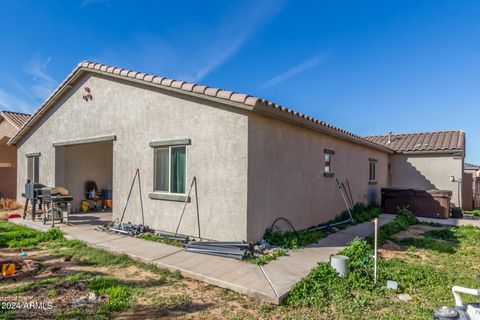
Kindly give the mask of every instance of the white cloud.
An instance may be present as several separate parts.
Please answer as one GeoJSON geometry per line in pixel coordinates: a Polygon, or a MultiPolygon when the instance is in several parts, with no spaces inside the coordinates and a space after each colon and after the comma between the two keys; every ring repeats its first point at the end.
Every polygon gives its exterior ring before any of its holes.
{"type": "Polygon", "coordinates": [[[286,0],[266,0],[258,2],[251,2],[246,6],[243,2],[240,7],[236,7],[229,13],[225,13],[224,17],[214,26],[197,25],[193,26],[187,23],[174,30],[172,34],[168,34],[163,37],[147,33],[137,34],[129,41],[110,46],[97,57],[92,57],[92,60],[114,65],[123,66],[137,70],[172,77],[176,79],[197,82],[201,81],[234,57],[252,37],[257,32],[280,12],[286,4],[286,0]]]}
{"type": "Polygon", "coordinates": [[[320,54],[306,60],[283,73],[272,78],[261,85],[261,88],[270,88],[293,77],[326,61],[327,57],[325,54],[320,54]]]}
{"type": "Polygon", "coordinates": [[[38,99],[42,100],[49,96],[56,86],[58,82],[52,77],[48,74],[47,69],[48,64],[52,61],[52,57],[50,57],[43,62],[41,61],[39,56],[35,54],[26,65],[24,69],[24,72],[32,76],[33,76],[32,81],[33,82],[28,91],[30,95],[38,99]]]}
{"type": "Polygon", "coordinates": [[[19,111],[25,113],[27,113],[31,112],[32,105],[24,100],[0,88],[0,110],[19,111]]]}
{"type": "Polygon", "coordinates": [[[46,67],[51,60],[53,58],[49,57],[43,64],[40,60],[39,56],[33,56],[27,64],[24,69],[24,72],[33,76],[32,80],[35,81],[38,79],[53,83],[56,83],[56,80],[55,80],[50,76],[46,73],[46,67]]]}

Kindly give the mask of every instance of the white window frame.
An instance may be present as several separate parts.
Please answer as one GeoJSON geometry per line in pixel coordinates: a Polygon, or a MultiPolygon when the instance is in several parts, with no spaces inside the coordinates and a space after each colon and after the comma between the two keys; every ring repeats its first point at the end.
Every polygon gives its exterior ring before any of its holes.
{"type": "Polygon", "coordinates": [[[33,183],[39,183],[40,179],[40,173],[39,175],[40,169],[40,154],[37,154],[33,155],[27,155],[27,179],[30,179],[30,182],[33,183]],[[32,161],[32,177],[28,177],[29,171],[30,171],[29,168],[30,161],[32,161]],[[37,172],[35,167],[36,167],[35,163],[36,161],[38,162],[37,170],[37,172]],[[35,176],[37,177],[37,181],[35,181],[35,176]]]}
{"type": "Polygon", "coordinates": [[[372,158],[370,158],[369,161],[369,166],[368,179],[369,183],[375,183],[377,180],[376,170],[376,166],[377,160],[372,158]]]}
{"type": "Polygon", "coordinates": [[[157,193],[177,195],[186,195],[187,190],[187,186],[188,166],[187,167],[188,160],[188,156],[187,145],[175,145],[171,146],[153,147],[154,153],[154,164],[153,187],[153,192],[157,193]],[[181,148],[185,148],[185,179],[184,184],[185,188],[184,193],[171,193],[171,164],[172,148],[181,148]],[[157,166],[157,150],[165,150],[168,149],[168,191],[164,191],[156,190],[157,166]]]}
{"type": "Polygon", "coordinates": [[[333,170],[332,161],[334,158],[335,151],[330,149],[324,149],[323,160],[324,177],[334,177],[335,175],[333,170]],[[328,167],[328,171],[326,171],[327,167],[326,165],[327,159],[328,156],[328,163],[329,163],[328,167]]]}

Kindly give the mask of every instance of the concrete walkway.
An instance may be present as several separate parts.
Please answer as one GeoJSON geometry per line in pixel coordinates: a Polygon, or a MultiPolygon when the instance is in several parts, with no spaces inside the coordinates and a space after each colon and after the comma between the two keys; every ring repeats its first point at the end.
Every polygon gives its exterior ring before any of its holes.
{"type": "MultiPolygon", "coordinates": [[[[173,270],[179,270],[185,276],[248,295],[256,297],[271,303],[278,304],[287,296],[292,287],[308,274],[320,261],[329,261],[331,255],[336,253],[356,237],[364,237],[370,235],[373,231],[373,224],[368,222],[353,226],[330,235],[320,240],[317,244],[311,245],[303,249],[288,251],[287,255],[264,266],[258,266],[243,261],[183,251],[183,248],[139,239],[123,235],[106,233],[94,230],[97,225],[110,220],[110,215],[100,213],[89,215],[80,215],[72,217],[72,225],[67,226],[60,224],[59,225],[67,238],[81,240],[92,246],[114,252],[126,254],[136,259],[173,270]],[[96,222],[95,224],[88,223],[89,218],[96,222]]],[[[11,222],[46,232],[51,225],[44,225],[37,221],[18,219],[12,219],[11,222]]],[[[395,216],[390,215],[382,215],[379,220],[382,225],[392,220],[395,216]]]]}
{"type": "Polygon", "coordinates": [[[437,223],[445,225],[454,226],[471,225],[473,226],[480,227],[480,219],[476,219],[472,218],[468,219],[467,218],[461,219],[455,219],[451,218],[445,219],[440,219],[421,217],[417,217],[420,221],[437,223]]]}

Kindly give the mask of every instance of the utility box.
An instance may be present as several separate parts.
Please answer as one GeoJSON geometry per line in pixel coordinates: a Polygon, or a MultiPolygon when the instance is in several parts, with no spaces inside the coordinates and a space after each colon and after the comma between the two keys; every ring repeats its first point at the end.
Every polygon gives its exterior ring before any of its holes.
{"type": "Polygon", "coordinates": [[[387,213],[396,214],[398,209],[405,206],[417,216],[433,218],[446,219],[450,217],[450,204],[452,195],[452,191],[431,189],[432,190],[405,189],[395,188],[381,188],[382,199],[381,200],[383,212],[387,213]]]}

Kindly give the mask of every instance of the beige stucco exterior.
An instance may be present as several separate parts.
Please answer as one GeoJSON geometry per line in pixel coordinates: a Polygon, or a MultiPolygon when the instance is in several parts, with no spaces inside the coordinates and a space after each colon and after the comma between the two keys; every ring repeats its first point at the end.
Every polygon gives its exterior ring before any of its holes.
{"type": "MultiPolygon", "coordinates": [[[[74,209],[78,207],[84,195],[84,182],[93,178],[102,189],[112,187],[114,219],[121,216],[135,170],[140,169],[143,193],[142,197],[146,224],[158,230],[175,231],[183,206],[183,202],[152,199],[148,194],[153,192],[154,152],[149,142],[182,139],[190,139],[191,144],[187,146],[187,187],[195,176],[197,180],[201,235],[206,238],[221,240],[258,240],[276,217],[289,218],[298,229],[325,222],[344,210],[345,206],[334,179],[349,180],[355,201],[380,200],[379,189],[387,184],[388,153],[362,146],[249,111],[215,102],[171,92],[100,75],[87,73],[50,109],[18,143],[18,183],[17,194],[19,198],[26,178],[26,154],[40,153],[40,183],[50,186],[59,185],[67,187],[75,198],[74,209]],[[336,177],[323,177],[323,148],[335,150],[333,165],[336,177]],[[52,145],[59,143],[114,135],[115,141],[56,147],[52,145]],[[368,184],[368,158],[377,158],[377,184],[368,184]],[[90,88],[93,99],[87,102],[83,98],[85,86],[90,88]],[[106,173],[112,171],[111,184],[106,173]]],[[[195,195],[193,191],[179,233],[198,235],[195,195]]],[[[125,218],[133,223],[141,223],[139,196],[135,187],[125,218]]]]}
{"type": "Polygon", "coordinates": [[[388,180],[388,153],[379,151],[297,126],[289,123],[253,113],[249,118],[249,136],[248,213],[248,234],[250,239],[260,239],[266,228],[270,227],[276,218],[282,217],[290,220],[296,229],[302,229],[328,221],[346,209],[345,205],[335,179],[345,183],[348,178],[354,202],[380,202],[380,188],[387,186],[388,180]],[[333,150],[332,166],[335,177],[324,177],[324,148],[333,150]],[[369,184],[369,158],[376,159],[376,184],[369,184]]]}
{"type": "Polygon", "coordinates": [[[459,200],[462,196],[462,184],[457,181],[461,181],[463,172],[463,156],[455,155],[451,153],[437,153],[433,154],[395,154],[390,157],[391,167],[391,185],[394,187],[401,187],[423,189],[452,190],[452,201],[456,207],[462,206],[459,200]],[[450,178],[451,176],[455,177],[456,181],[452,182],[450,178]]]}
{"type": "MultiPolygon", "coordinates": [[[[17,198],[20,198],[27,173],[27,153],[40,153],[40,182],[48,186],[64,186],[70,190],[75,199],[73,207],[78,209],[84,197],[84,182],[93,179],[100,189],[113,189],[113,219],[121,216],[135,171],[139,168],[141,176],[145,224],[157,230],[175,232],[184,204],[181,198],[165,200],[165,196],[154,192],[154,148],[149,145],[153,142],[187,141],[186,180],[187,190],[193,178],[197,179],[198,195],[193,191],[178,232],[189,235],[198,236],[197,206],[199,210],[201,236],[208,239],[257,241],[276,218],[287,218],[297,230],[326,222],[345,210],[345,205],[335,179],[345,183],[348,178],[354,202],[380,202],[380,189],[389,186],[426,189],[435,188],[453,191],[453,201],[458,204],[457,187],[461,189],[461,185],[450,181],[450,177],[462,178],[463,156],[448,154],[399,154],[331,127],[317,126],[313,121],[277,110],[268,112],[257,106],[246,107],[218,99],[186,94],[95,72],[86,72],[64,87],[51,106],[44,110],[30,129],[17,140],[18,152],[17,198]],[[335,177],[324,176],[324,149],[333,150],[332,167],[335,177]],[[376,165],[376,182],[369,181],[369,163],[372,159],[376,165]],[[88,88],[93,99],[84,100],[88,88]]],[[[134,223],[142,223],[137,185],[132,195],[124,220],[134,223]]]]}
{"type": "Polygon", "coordinates": [[[17,131],[9,122],[5,121],[1,121],[4,119],[0,119],[0,189],[0,193],[4,196],[10,198],[15,198],[16,194],[16,178],[17,168],[16,164],[17,160],[17,155],[16,148],[7,145],[10,138],[14,136],[17,131]]]}
{"type": "MultiPolygon", "coordinates": [[[[26,179],[26,153],[40,152],[40,183],[50,186],[56,185],[55,171],[62,172],[55,167],[78,161],[78,168],[92,156],[87,153],[80,152],[66,162],[51,144],[58,142],[110,135],[115,135],[117,140],[113,142],[113,209],[114,219],[121,216],[136,168],[140,169],[143,192],[143,201],[146,224],[157,230],[175,231],[184,204],[180,202],[150,199],[147,194],[153,191],[153,148],[149,146],[149,142],[179,139],[191,139],[191,145],[187,146],[187,185],[196,176],[198,184],[198,204],[203,237],[221,240],[246,239],[247,183],[247,116],[245,112],[223,105],[144,86],[91,74],[87,74],[68,92],[18,144],[18,159],[19,165],[18,182],[22,187],[26,179]],[[90,87],[93,99],[87,103],[82,97],[85,93],[84,87],[90,87]]],[[[192,202],[188,204],[179,232],[191,235],[198,233],[194,196],[192,192],[192,202]]],[[[124,220],[141,224],[140,202],[135,188],[124,220]]],[[[56,182],[61,183],[62,179],[60,172],[56,182]]],[[[19,198],[23,188],[18,188],[17,191],[19,198]]],[[[83,189],[83,183],[76,190],[83,189]]]]}

